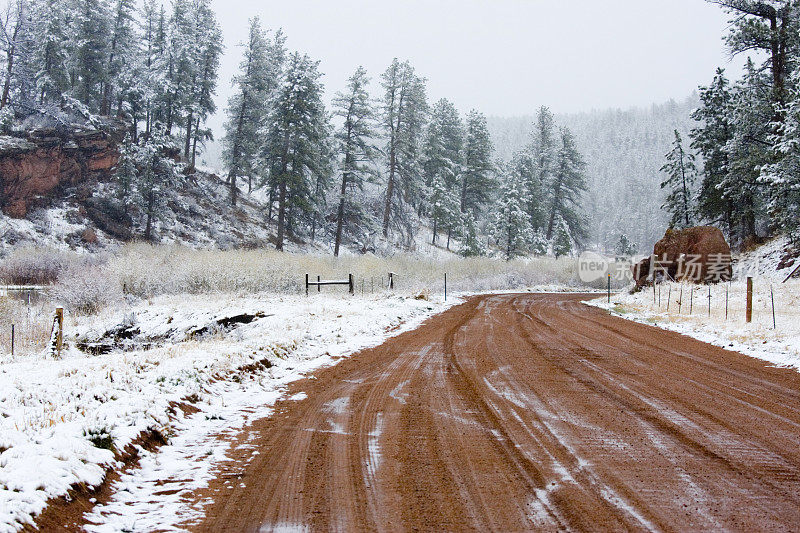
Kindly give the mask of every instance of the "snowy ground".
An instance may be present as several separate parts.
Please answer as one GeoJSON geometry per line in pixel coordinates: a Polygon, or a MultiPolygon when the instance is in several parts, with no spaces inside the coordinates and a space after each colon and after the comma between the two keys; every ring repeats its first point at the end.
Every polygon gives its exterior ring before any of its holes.
{"type": "Polygon", "coordinates": [[[321,366],[332,364],[362,347],[377,344],[390,335],[417,326],[422,320],[445,308],[445,304],[386,294],[364,297],[336,295],[286,296],[263,294],[252,296],[165,296],[94,317],[66,318],[68,349],[59,361],[44,354],[0,358],[0,532],[16,531],[44,508],[49,498],[64,495],[75,484],[100,485],[108,469],[119,466],[113,450],[122,450],[146,430],[155,429],[169,440],[156,454],[140,449],[140,468],[123,475],[113,502],[94,510],[92,531],[142,530],[158,525],[161,529],[196,516],[201,510],[182,501],[182,493],[203,485],[213,475],[214,465],[225,457],[226,444],[215,436],[234,432],[250,419],[268,415],[270,407],[282,395],[288,383],[321,366]],[[75,343],[111,340],[127,347],[104,355],[90,356],[77,349],[75,343]],[[188,401],[201,411],[186,417],[169,404],[188,401]],[[227,324],[227,317],[250,316],[250,323],[227,324]],[[243,368],[267,360],[270,368],[243,368]]]}
{"type": "Polygon", "coordinates": [[[612,295],[610,304],[605,297],[595,300],[589,304],[606,309],[618,316],[685,334],[703,341],[768,361],[776,365],[800,368],[800,280],[794,279],[782,283],[796,265],[779,268],[787,243],[784,239],[776,239],[756,250],[740,257],[734,267],[734,278],[732,282],[709,287],[691,284],[671,283],[659,284],[654,292],[651,286],[636,294],[623,293],[612,295]],[[746,324],[746,279],[749,275],[754,278],[753,321],[746,324]],[[774,300],[775,319],[773,324],[773,296],[774,300]]]}

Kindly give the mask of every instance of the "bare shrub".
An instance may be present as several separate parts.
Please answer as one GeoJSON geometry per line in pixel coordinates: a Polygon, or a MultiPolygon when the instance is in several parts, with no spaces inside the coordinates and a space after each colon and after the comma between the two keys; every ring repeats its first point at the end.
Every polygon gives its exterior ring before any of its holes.
{"type": "Polygon", "coordinates": [[[103,265],[87,263],[73,265],[62,275],[59,281],[50,291],[51,296],[55,301],[60,302],[72,313],[87,315],[96,314],[105,307],[122,299],[123,293],[119,282],[109,269],[103,265]]]}
{"type": "Polygon", "coordinates": [[[62,252],[43,248],[22,248],[15,251],[0,262],[0,281],[6,284],[21,285],[44,285],[56,282],[61,273],[70,261],[68,255],[62,252]]]}

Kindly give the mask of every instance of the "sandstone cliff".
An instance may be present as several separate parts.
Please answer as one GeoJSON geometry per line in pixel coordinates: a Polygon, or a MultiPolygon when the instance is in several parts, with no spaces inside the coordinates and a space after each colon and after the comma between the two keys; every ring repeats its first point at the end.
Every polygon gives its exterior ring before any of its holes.
{"type": "Polygon", "coordinates": [[[125,124],[114,119],[105,119],[99,128],[40,128],[9,136],[0,136],[0,207],[6,215],[16,218],[25,217],[30,207],[42,199],[55,195],[60,188],[85,184],[90,188],[95,182],[108,180],[120,159],[119,145],[125,136],[125,124]]]}

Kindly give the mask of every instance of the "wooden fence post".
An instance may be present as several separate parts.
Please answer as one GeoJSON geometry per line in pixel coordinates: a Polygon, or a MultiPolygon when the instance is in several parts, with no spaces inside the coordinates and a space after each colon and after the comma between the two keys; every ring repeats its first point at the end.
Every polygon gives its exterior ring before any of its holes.
{"type": "Polygon", "coordinates": [[[444,300],[446,303],[447,297],[447,273],[444,273],[444,300]]]}
{"type": "Polygon", "coordinates": [[[305,291],[307,297],[309,294],[309,275],[310,274],[306,273],[305,278],[305,291]]]}
{"type": "Polygon", "coordinates": [[[752,320],[752,316],[753,286],[753,277],[747,277],[747,290],[746,313],[746,322],[751,324],[752,320]]]}
{"type": "Polygon", "coordinates": [[[389,288],[390,290],[394,290],[394,274],[393,272],[389,272],[388,274],[389,282],[389,288]]]}
{"type": "Polygon", "coordinates": [[[349,287],[349,291],[351,295],[355,294],[353,274],[351,272],[348,276],[349,287]]]}
{"type": "Polygon", "coordinates": [[[611,276],[610,272],[607,276],[607,301],[610,305],[611,285],[611,276]]]}
{"type": "Polygon", "coordinates": [[[13,323],[11,326],[11,355],[13,358],[15,351],[15,326],[13,323]]]}
{"type": "Polygon", "coordinates": [[[770,285],[771,300],[772,308],[773,328],[774,329],[776,329],[776,319],[775,310],[774,295],[774,291],[772,285],[770,285]]]}

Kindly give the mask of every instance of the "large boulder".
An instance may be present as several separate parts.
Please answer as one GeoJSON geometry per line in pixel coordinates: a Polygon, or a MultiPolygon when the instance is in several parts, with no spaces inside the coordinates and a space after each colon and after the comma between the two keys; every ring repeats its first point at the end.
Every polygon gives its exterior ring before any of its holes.
{"type": "Polygon", "coordinates": [[[731,250],[722,233],[718,228],[707,226],[700,226],[680,230],[668,229],[664,237],[655,244],[653,254],[647,261],[647,266],[643,264],[633,271],[637,286],[642,286],[653,280],[650,275],[655,274],[656,279],[663,278],[700,283],[712,283],[729,280],[732,276],[731,250]]]}

